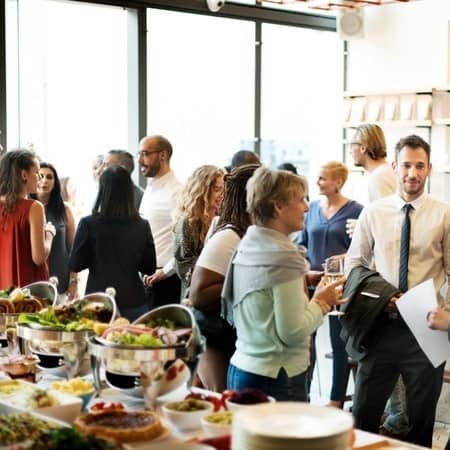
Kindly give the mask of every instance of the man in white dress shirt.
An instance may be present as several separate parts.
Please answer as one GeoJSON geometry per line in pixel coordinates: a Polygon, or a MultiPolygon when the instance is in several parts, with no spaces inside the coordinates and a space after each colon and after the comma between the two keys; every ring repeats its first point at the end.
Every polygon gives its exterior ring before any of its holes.
{"type": "MultiPolygon", "coordinates": [[[[360,216],[346,259],[346,274],[355,266],[370,267],[371,261],[375,262],[376,269],[384,279],[394,286],[400,287],[400,247],[402,222],[405,216],[403,205],[410,204],[413,208],[410,212],[410,232],[407,283],[409,289],[426,280],[433,279],[438,300],[450,308],[450,288],[444,301],[439,292],[450,276],[450,206],[433,198],[424,192],[426,182],[431,170],[429,145],[420,137],[413,135],[400,140],[396,147],[396,159],[393,165],[398,181],[397,194],[383,198],[365,207],[360,216]]],[[[395,302],[398,298],[392,298],[383,314],[378,319],[367,341],[368,355],[360,361],[356,383],[353,411],[356,427],[371,432],[377,432],[384,406],[399,376],[403,378],[406,390],[407,408],[409,427],[405,440],[431,448],[436,406],[442,386],[443,365],[435,369],[424,354],[408,327],[396,310],[395,302]]]]}
{"type": "MultiPolygon", "coordinates": [[[[397,189],[397,179],[392,166],[386,159],[387,154],[385,137],[382,128],[375,124],[363,124],[356,128],[351,144],[351,152],[355,166],[364,168],[369,174],[367,182],[369,203],[384,197],[395,193],[397,189]]],[[[408,419],[406,413],[406,398],[404,385],[400,377],[389,400],[385,411],[386,417],[380,429],[380,433],[390,436],[400,438],[407,433],[408,425],[408,419]]],[[[357,220],[350,219],[347,223],[348,232],[351,237],[357,220]]]]}
{"type": "Polygon", "coordinates": [[[147,185],[143,195],[139,211],[142,216],[149,221],[154,241],[158,268],[155,273],[143,278],[145,283],[152,287],[152,301],[151,308],[166,304],[179,302],[181,293],[180,280],[174,271],[174,239],[173,228],[174,214],[178,198],[182,185],[177,179],[170,167],[170,160],[173,152],[171,143],[164,137],[159,135],[154,135],[142,138],[139,145],[138,160],[143,175],[148,178],[147,185]]]}

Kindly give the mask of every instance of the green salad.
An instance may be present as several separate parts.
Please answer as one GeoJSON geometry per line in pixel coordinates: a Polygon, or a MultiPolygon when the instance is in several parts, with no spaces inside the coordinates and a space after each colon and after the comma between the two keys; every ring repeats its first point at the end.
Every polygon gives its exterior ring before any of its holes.
{"type": "Polygon", "coordinates": [[[18,322],[20,324],[26,324],[31,325],[36,324],[41,326],[63,331],[77,331],[88,330],[92,328],[90,321],[80,316],[79,312],[77,312],[75,308],[71,309],[72,307],[64,308],[66,307],[60,307],[60,309],[50,307],[37,313],[23,313],[19,315],[18,322]]]}

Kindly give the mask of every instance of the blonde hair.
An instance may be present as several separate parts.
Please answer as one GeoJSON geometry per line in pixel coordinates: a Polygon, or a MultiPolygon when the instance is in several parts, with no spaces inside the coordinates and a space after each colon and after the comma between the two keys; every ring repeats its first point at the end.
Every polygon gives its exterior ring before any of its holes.
{"type": "Polygon", "coordinates": [[[346,165],[341,162],[337,161],[330,161],[320,166],[322,167],[321,168],[330,172],[333,179],[341,179],[342,181],[342,185],[344,185],[347,180],[349,171],[346,165]]]}
{"type": "Polygon", "coordinates": [[[356,128],[355,135],[355,139],[356,143],[363,145],[367,148],[369,157],[374,160],[385,158],[387,156],[386,147],[386,143],[384,133],[382,129],[378,125],[374,124],[363,124],[356,128]]]}
{"type": "Polygon", "coordinates": [[[303,177],[284,170],[272,170],[265,167],[259,167],[247,183],[247,212],[252,215],[256,224],[264,224],[270,219],[275,218],[275,204],[289,202],[300,188],[303,194],[307,195],[307,180],[303,177]]]}
{"type": "Polygon", "coordinates": [[[216,166],[210,165],[204,165],[197,168],[188,179],[183,190],[177,206],[176,219],[176,223],[181,218],[186,218],[190,226],[197,226],[200,230],[200,238],[203,240],[207,232],[213,217],[210,217],[209,210],[209,199],[211,191],[217,178],[225,175],[224,170],[216,166]]]}

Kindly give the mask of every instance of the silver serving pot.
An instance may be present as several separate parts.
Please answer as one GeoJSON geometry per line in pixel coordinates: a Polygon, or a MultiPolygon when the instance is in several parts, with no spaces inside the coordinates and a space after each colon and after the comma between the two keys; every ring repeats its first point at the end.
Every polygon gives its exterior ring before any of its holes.
{"type": "Polygon", "coordinates": [[[167,319],[175,323],[176,328],[188,328],[192,330],[190,337],[183,345],[169,346],[158,348],[138,347],[109,343],[93,336],[89,338],[89,351],[91,355],[91,361],[96,387],[100,390],[100,367],[104,367],[106,380],[108,385],[129,395],[145,399],[147,407],[153,408],[157,397],[172,391],[187,381],[190,383],[197,367],[199,355],[205,350],[206,342],[200,332],[191,310],[185,306],[178,304],[170,304],[155,309],[139,317],[133,324],[146,324],[151,321],[156,323],[158,319],[163,320],[167,319]]]}

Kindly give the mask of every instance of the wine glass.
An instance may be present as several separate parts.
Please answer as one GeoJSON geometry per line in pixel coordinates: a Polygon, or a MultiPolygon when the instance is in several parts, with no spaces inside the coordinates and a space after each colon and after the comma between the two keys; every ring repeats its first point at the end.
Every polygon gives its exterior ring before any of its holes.
{"type": "MultiPolygon", "coordinates": [[[[324,272],[325,284],[329,284],[340,279],[344,277],[344,258],[341,256],[333,256],[325,259],[323,266],[324,268],[324,272]]],[[[337,309],[336,305],[333,305],[333,309],[328,313],[331,315],[342,315],[345,314],[337,309]]]]}

